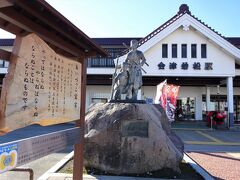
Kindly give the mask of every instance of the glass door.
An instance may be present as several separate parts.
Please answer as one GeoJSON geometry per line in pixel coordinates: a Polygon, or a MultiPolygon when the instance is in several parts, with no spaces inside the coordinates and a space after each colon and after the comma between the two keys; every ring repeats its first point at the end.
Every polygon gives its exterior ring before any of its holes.
{"type": "Polygon", "coordinates": [[[187,98],[180,98],[177,100],[176,117],[177,120],[195,120],[195,98],[189,97],[185,97],[187,98]]]}

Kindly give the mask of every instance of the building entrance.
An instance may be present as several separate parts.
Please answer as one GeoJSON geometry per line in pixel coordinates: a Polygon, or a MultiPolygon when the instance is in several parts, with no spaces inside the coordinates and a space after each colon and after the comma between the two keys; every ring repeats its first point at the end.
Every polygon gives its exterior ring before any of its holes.
{"type": "MultiPolygon", "coordinates": [[[[222,112],[224,111],[227,115],[227,106],[228,108],[227,101],[227,96],[225,95],[211,95],[210,98],[211,105],[213,110],[222,112]]],[[[240,96],[234,95],[234,123],[240,123],[240,96]]],[[[202,97],[203,103],[203,107],[206,106],[206,97],[204,94],[202,97]]],[[[206,108],[203,108],[203,114],[206,114],[206,108]]]]}
{"type": "Polygon", "coordinates": [[[195,120],[195,98],[191,97],[188,97],[184,98],[180,98],[177,100],[176,111],[176,120],[195,120]]]}

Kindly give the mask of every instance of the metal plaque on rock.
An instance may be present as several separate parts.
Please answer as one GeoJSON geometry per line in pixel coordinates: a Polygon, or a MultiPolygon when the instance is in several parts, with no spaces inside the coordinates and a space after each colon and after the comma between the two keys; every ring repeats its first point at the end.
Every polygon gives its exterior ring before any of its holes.
{"type": "Polygon", "coordinates": [[[122,128],[122,136],[128,137],[133,136],[144,137],[148,137],[148,129],[149,123],[147,121],[143,121],[139,120],[140,121],[123,121],[122,128]]]}

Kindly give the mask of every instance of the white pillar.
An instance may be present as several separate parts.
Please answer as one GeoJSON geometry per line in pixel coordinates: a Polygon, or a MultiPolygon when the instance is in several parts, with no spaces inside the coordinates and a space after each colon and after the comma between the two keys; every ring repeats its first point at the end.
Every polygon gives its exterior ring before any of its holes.
{"type": "Polygon", "coordinates": [[[137,100],[142,100],[142,93],[141,95],[142,92],[140,88],[138,91],[137,98],[137,100]]]}
{"type": "Polygon", "coordinates": [[[232,77],[228,77],[227,80],[227,96],[228,112],[228,127],[231,128],[233,127],[234,123],[234,109],[233,94],[233,79],[232,77]]]}
{"type": "Polygon", "coordinates": [[[195,120],[202,120],[202,94],[198,94],[195,99],[195,120]]]}
{"type": "Polygon", "coordinates": [[[210,110],[210,87],[207,86],[206,89],[206,111],[209,112],[210,110]]]}

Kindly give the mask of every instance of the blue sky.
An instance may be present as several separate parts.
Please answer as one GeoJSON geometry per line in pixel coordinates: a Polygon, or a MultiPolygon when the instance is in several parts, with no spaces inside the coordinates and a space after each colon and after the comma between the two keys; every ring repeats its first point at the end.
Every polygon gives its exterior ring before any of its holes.
{"type": "MultiPolygon", "coordinates": [[[[240,0],[47,0],[51,5],[61,13],[86,34],[91,37],[144,37],[158,27],[177,13],[180,5],[184,3],[188,5],[193,15],[194,15],[222,34],[227,37],[240,37],[240,17],[239,13],[240,7],[240,0]]],[[[0,38],[5,38],[14,37],[0,31],[0,38]]]]}

